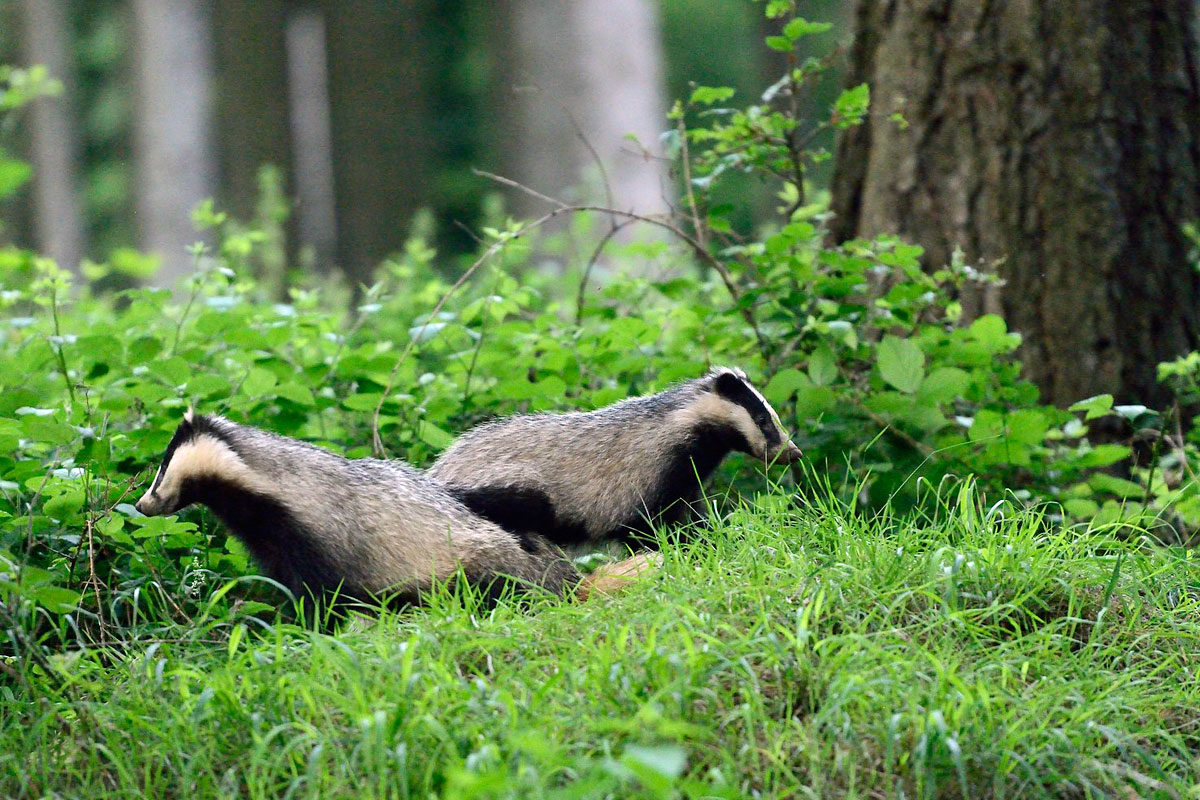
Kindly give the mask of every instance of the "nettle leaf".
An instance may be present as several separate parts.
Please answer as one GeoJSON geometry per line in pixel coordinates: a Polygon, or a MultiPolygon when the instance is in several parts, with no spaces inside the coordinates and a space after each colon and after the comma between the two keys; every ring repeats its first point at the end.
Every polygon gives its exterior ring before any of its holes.
{"type": "Polygon", "coordinates": [[[1069,407],[1070,411],[1077,412],[1082,411],[1086,412],[1085,420],[1090,420],[1106,416],[1111,412],[1113,405],[1113,396],[1110,394],[1104,394],[1095,396],[1076,402],[1069,407]]]}
{"type": "Polygon", "coordinates": [[[439,451],[449,447],[454,441],[454,435],[439,427],[425,420],[421,420],[419,424],[418,437],[424,442],[439,451]]]}
{"type": "Polygon", "coordinates": [[[768,47],[776,51],[785,52],[791,51],[793,47],[793,41],[784,36],[768,36],[765,41],[768,47]]]}
{"type": "Polygon", "coordinates": [[[968,330],[974,339],[984,345],[993,353],[1006,352],[1011,349],[1014,343],[1010,338],[1004,319],[994,314],[990,314],[979,317],[971,324],[968,330]]]}
{"type": "Polygon", "coordinates": [[[924,374],[925,355],[916,342],[910,339],[901,339],[891,335],[884,337],[877,350],[877,362],[882,378],[889,384],[902,392],[913,393],[920,387],[924,374]]]}

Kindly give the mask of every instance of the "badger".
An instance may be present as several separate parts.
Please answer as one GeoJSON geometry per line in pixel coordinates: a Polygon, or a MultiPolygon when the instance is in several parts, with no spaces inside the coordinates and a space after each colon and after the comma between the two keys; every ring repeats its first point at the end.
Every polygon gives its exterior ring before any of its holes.
{"type": "Polygon", "coordinates": [[[395,461],[372,459],[350,460],[314,446],[215,416],[200,415],[189,410],[172,438],[149,489],[134,506],[148,516],[174,513],[196,502],[210,508],[245,545],[265,573],[289,589],[307,607],[325,608],[331,595],[342,601],[389,599],[394,603],[414,603],[435,582],[462,576],[494,599],[504,586],[537,587],[559,595],[577,590],[581,578],[563,553],[540,536],[514,533],[474,514],[433,480],[412,467],[395,461]]]}
{"type": "Polygon", "coordinates": [[[698,502],[705,481],[730,451],[741,451],[765,462],[794,463],[802,453],[785,432],[775,411],[737,368],[713,368],[708,374],[657,394],[625,400],[591,412],[520,415],[483,424],[458,438],[427,471],[472,510],[506,528],[532,531],[561,546],[592,544],[607,540],[654,545],[648,534],[656,523],[672,528],[699,518],[698,502]]]}

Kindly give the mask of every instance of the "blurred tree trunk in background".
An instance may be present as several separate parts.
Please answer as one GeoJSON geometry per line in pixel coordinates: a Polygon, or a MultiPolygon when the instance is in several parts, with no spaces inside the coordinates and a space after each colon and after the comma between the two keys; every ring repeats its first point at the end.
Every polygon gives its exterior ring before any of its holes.
{"type": "MultiPolygon", "coordinates": [[[[650,152],[660,155],[659,136],[667,126],[663,58],[656,4],[650,0],[565,0],[551,4],[534,0],[506,0],[503,27],[510,40],[504,54],[501,101],[507,111],[503,136],[508,148],[503,174],[532,188],[560,199],[607,203],[594,159],[581,137],[585,137],[603,163],[616,208],[645,214],[665,211],[674,192],[662,161],[641,156],[641,147],[627,138],[630,133],[650,152]],[[587,179],[583,197],[569,193],[587,179]]],[[[515,213],[526,217],[547,210],[546,204],[521,193],[511,196],[515,213]]]]}
{"type": "Polygon", "coordinates": [[[287,22],[286,37],[291,133],[294,158],[294,190],[297,234],[301,247],[307,249],[322,272],[327,270],[333,258],[336,239],[336,220],[325,23],[318,9],[303,6],[292,13],[287,22]]]}
{"type": "Polygon", "coordinates": [[[352,280],[367,282],[380,260],[404,244],[413,212],[430,201],[436,149],[431,132],[428,92],[433,68],[424,31],[432,23],[429,0],[363,0],[354,3],[328,0],[324,4],[326,26],[338,236],[338,262],[352,280]]]}
{"type": "Polygon", "coordinates": [[[192,258],[184,249],[199,238],[191,222],[190,211],[200,201],[214,195],[216,170],[211,135],[211,89],[212,69],[208,9],[204,0],[133,0],[135,76],[137,86],[133,126],[136,167],[135,198],[141,247],[162,257],[163,267],[152,280],[159,286],[174,286],[179,278],[192,272],[192,258]]]}
{"type": "Polygon", "coordinates": [[[285,20],[288,3],[283,0],[216,0],[214,7],[214,34],[216,58],[220,68],[217,78],[217,108],[220,124],[216,126],[220,147],[223,203],[240,219],[251,219],[255,213],[258,196],[257,170],[266,163],[276,166],[286,175],[290,173],[291,156],[288,125],[287,51],[285,45],[285,20]]]}
{"type": "Polygon", "coordinates": [[[75,69],[71,46],[72,36],[66,3],[43,0],[23,0],[24,20],[23,29],[24,59],[27,64],[44,64],[51,75],[62,83],[63,91],[60,96],[40,98],[30,106],[31,159],[34,172],[33,197],[37,249],[57,262],[59,266],[77,273],[86,248],[82,202],[79,194],[81,145],[75,104],[77,100],[75,69]]]}
{"type": "Polygon", "coordinates": [[[1200,91],[1194,0],[1017,0],[986,4],[973,0],[860,0],[848,84],[871,83],[872,109],[869,123],[846,132],[838,144],[833,203],[837,239],[893,232],[924,247],[929,268],[945,265],[958,245],[969,260],[1000,260],[1000,305],[1012,328],[1026,336],[1022,359],[1050,402],[1062,404],[1107,391],[1126,402],[1162,403],[1154,365],[1200,345],[1200,276],[1188,263],[1188,244],[1180,225],[1200,218],[1200,91]],[[905,117],[907,128],[888,119],[897,111],[905,117]]]}

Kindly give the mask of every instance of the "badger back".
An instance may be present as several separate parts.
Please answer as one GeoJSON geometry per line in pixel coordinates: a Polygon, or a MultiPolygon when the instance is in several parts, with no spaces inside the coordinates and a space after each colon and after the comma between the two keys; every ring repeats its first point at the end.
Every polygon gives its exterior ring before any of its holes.
{"type": "Polygon", "coordinates": [[[717,369],[702,378],[684,383],[659,394],[627,400],[595,411],[517,416],[485,424],[465,434],[436,461],[429,471],[475,511],[508,527],[525,525],[563,544],[599,538],[623,538],[627,533],[645,531],[654,520],[676,523],[695,515],[692,505],[704,481],[731,450],[740,450],[766,460],[793,460],[799,453],[783,429],[775,412],[739,370],[717,369]]]}

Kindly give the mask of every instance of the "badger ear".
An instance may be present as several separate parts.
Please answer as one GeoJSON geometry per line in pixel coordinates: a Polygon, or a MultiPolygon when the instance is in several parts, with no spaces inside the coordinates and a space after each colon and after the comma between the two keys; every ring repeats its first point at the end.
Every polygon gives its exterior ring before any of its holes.
{"type": "Polygon", "coordinates": [[[744,381],[740,378],[731,370],[723,369],[714,375],[713,382],[713,387],[717,394],[731,400],[738,396],[745,391],[744,381]]]}
{"type": "Polygon", "coordinates": [[[194,423],[195,409],[193,405],[189,405],[183,416],[183,421],[188,424],[194,423]]]}

